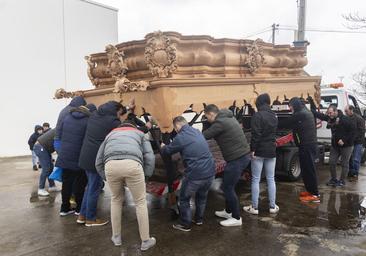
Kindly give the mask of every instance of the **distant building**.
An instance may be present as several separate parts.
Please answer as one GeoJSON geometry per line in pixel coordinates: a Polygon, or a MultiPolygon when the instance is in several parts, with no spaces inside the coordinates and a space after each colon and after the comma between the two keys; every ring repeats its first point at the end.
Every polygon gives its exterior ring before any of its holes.
{"type": "Polygon", "coordinates": [[[16,0],[1,1],[0,8],[1,39],[0,44],[1,53],[0,68],[1,72],[0,101],[1,121],[0,144],[0,157],[29,154],[27,139],[32,131],[35,124],[41,124],[46,121],[54,127],[59,111],[68,102],[64,100],[52,100],[55,90],[62,87],[68,90],[92,87],[87,75],[87,66],[84,57],[92,52],[103,51],[106,44],[116,44],[118,40],[118,10],[95,2],[82,0],[16,0]]]}

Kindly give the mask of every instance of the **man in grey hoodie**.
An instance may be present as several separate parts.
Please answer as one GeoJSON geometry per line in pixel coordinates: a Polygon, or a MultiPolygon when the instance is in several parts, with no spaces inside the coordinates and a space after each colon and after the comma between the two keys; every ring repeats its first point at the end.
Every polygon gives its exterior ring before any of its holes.
{"type": "Polygon", "coordinates": [[[130,190],[136,206],[136,211],[141,241],[141,250],[145,251],[157,244],[155,238],[150,237],[149,228],[149,222],[146,197],[146,191],[145,176],[151,176],[155,166],[155,157],[150,142],[144,137],[144,133],[137,129],[135,125],[127,121],[119,127],[113,130],[105,139],[99,148],[96,160],[96,170],[103,179],[107,181],[110,187],[112,195],[111,202],[112,242],[117,246],[122,245],[121,234],[121,222],[123,195],[123,184],[125,183],[130,190]]]}
{"type": "Polygon", "coordinates": [[[239,180],[243,172],[249,164],[251,159],[250,154],[250,148],[242,128],[238,122],[234,117],[231,111],[224,109],[220,110],[216,105],[211,104],[206,106],[204,110],[205,115],[208,121],[211,125],[207,130],[203,131],[203,135],[207,140],[211,139],[215,139],[221,150],[224,158],[227,163],[224,172],[224,176],[223,187],[225,195],[226,205],[226,209],[214,212],[216,216],[227,219],[220,222],[221,226],[238,226],[242,225],[242,220],[240,216],[240,210],[239,201],[235,191],[235,187],[239,180]]]}

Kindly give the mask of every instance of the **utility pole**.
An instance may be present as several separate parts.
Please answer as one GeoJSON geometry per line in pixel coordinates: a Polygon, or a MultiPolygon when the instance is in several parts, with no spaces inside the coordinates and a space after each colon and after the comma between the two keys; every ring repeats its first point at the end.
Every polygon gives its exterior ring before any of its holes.
{"type": "Polygon", "coordinates": [[[275,45],[275,33],[279,26],[279,24],[277,24],[273,23],[272,26],[272,44],[275,45]]]}
{"type": "Polygon", "coordinates": [[[306,0],[297,0],[298,8],[298,24],[297,37],[294,42],[294,46],[297,47],[306,47],[309,43],[305,38],[306,17],[306,0]]]}

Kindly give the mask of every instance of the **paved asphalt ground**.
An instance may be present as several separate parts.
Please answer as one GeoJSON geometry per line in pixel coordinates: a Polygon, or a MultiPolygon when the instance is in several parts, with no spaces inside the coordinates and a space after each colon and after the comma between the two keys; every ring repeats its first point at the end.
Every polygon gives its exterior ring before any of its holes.
{"type": "MultiPolygon", "coordinates": [[[[260,212],[260,216],[250,216],[242,211],[243,226],[230,228],[220,227],[218,218],[214,217],[214,211],[223,209],[224,199],[222,193],[218,191],[219,181],[217,181],[209,196],[205,222],[201,227],[194,226],[191,232],[185,233],[171,229],[173,222],[170,218],[170,211],[167,207],[165,199],[148,195],[151,234],[157,238],[157,247],[143,253],[139,251],[139,239],[133,203],[128,195],[123,210],[123,246],[119,248],[113,246],[110,240],[111,232],[111,224],[101,227],[87,227],[76,224],[76,216],[60,217],[59,212],[61,201],[61,193],[55,193],[47,198],[39,198],[36,193],[39,172],[32,171],[30,157],[16,158],[0,159],[0,203],[0,256],[26,255],[33,256],[79,256],[88,255],[92,256],[159,255],[190,255],[194,256],[243,255],[282,255],[291,256],[302,255],[306,256],[317,255],[366,255],[366,229],[361,228],[365,220],[359,213],[359,202],[366,194],[366,168],[362,167],[360,179],[357,183],[348,183],[345,188],[330,188],[325,186],[328,176],[328,166],[319,167],[320,194],[322,199],[320,205],[302,203],[297,199],[303,187],[301,182],[277,182],[277,200],[281,210],[277,216],[269,216],[267,206],[267,199],[264,182],[262,186],[260,212]]],[[[109,219],[110,207],[110,193],[107,185],[105,191],[100,197],[98,211],[100,217],[109,219]]],[[[249,184],[242,183],[238,188],[242,207],[250,202],[249,184]]]]}

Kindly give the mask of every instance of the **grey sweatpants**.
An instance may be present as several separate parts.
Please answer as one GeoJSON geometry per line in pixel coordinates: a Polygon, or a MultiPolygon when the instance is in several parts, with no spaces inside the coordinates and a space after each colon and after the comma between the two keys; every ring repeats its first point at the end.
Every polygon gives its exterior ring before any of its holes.
{"type": "Polygon", "coordinates": [[[337,174],[336,170],[337,164],[339,157],[341,157],[341,164],[342,170],[340,178],[340,180],[344,180],[349,171],[349,163],[353,150],[353,146],[345,147],[333,147],[332,145],[330,152],[330,157],[329,161],[331,177],[333,179],[337,179],[337,174]]]}

